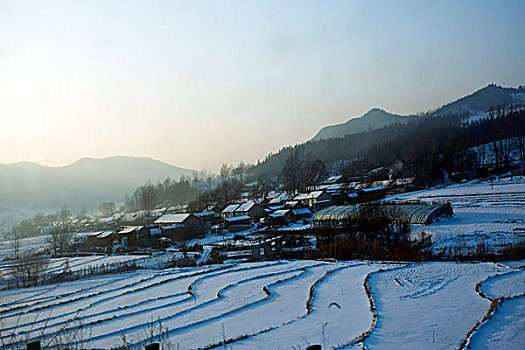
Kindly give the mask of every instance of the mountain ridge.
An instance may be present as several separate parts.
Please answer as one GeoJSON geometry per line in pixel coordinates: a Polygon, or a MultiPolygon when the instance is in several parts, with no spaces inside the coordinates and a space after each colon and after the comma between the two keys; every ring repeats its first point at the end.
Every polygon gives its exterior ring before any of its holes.
{"type": "Polygon", "coordinates": [[[360,117],[355,117],[350,119],[344,123],[331,125],[323,127],[311,140],[314,141],[338,137],[343,137],[348,134],[352,134],[370,130],[376,129],[396,123],[404,124],[414,116],[406,116],[390,113],[380,108],[375,107],[371,109],[362,116],[360,117]]]}
{"type": "MultiPolygon", "coordinates": [[[[494,84],[488,84],[488,85],[456,100],[440,107],[430,114],[443,115],[449,113],[456,113],[467,112],[471,113],[484,112],[488,112],[491,107],[494,109],[501,105],[507,105],[525,99],[525,90],[521,90],[513,87],[504,87],[494,84]]],[[[324,139],[336,138],[361,132],[380,128],[397,123],[401,124],[405,124],[411,119],[416,117],[416,115],[400,115],[387,112],[380,108],[374,107],[360,117],[353,117],[343,123],[326,126],[320,129],[317,133],[310,141],[318,141],[324,139]]]]}
{"type": "Polygon", "coordinates": [[[164,180],[168,177],[178,180],[182,175],[190,175],[193,170],[179,167],[148,157],[111,156],[102,158],[96,158],[84,157],[70,164],[56,167],[44,166],[37,163],[27,162],[21,162],[6,164],[0,164],[0,199],[4,206],[17,206],[39,208],[59,208],[65,204],[77,211],[84,205],[91,209],[96,207],[104,201],[113,201],[120,202],[126,194],[130,194],[139,186],[148,180],[155,182],[164,180]]]}

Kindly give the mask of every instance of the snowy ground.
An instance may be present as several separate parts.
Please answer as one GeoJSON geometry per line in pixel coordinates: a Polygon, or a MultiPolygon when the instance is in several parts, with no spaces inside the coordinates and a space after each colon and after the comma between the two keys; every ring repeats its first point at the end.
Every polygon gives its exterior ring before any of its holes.
{"type": "Polygon", "coordinates": [[[444,249],[461,249],[462,253],[475,250],[479,243],[498,248],[510,243],[525,239],[525,177],[514,177],[513,179],[505,178],[488,182],[478,180],[431,189],[392,196],[386,199],[401,201],[420,200],[426,202],[450,202],[454,211],[454,218],[444,219],[429,225],[421,225],[414,227],[415,231],[425,231],[432,234],[433,249],[436,251],[444,249]]]}
{"type": "MultiPolygon", "coordinates": [[[[67,267],[72,272],[80,270],[89,266],[94,267],[102,265],[109,265],[122,262],[127,262],[135,260],[138,263],[147,267],[151,264],[150,260],[147,256],[135,255],[94,255],[90,256],[75,257],[63,258],[53,258],[49,259],[47,272],[55,274],[62,273],[67,267]]],[[[0,262],[0,289],[5,288],[5,284],[11,277],[11,267],[12,261],[0,262]]]]}
{"type": "Polygon", "coordinates": [[[363,345],[369,348],[418,348],[441,349],[457,348],[471,329],[488,312],[490,301],[481,297],[475,290],[476,284],[484,279],[480,289],[490,297],[509,296],[490,320],[482,324],[472,337],[471,344],[474,349],[491,348],[513,348],[518,337],[523,342],[524,272],[518,268],[489,263],[453,263],[395,264],[358,261],[336,263],[323,261],[275,261],[267,262],[156,270],[143,270],[124,274],[110,275],[65,283],[0,292],[0,330],[4,342],[10,340],[9,334],[16,334],[19,339],[36,339],[43,332],[48,340],[65,328],[75,329],[80,323],[86,338],[85,347],[99,349],[120,346],[125,341],[133,348],[141,348],[160,319],[165,334],[163,344],[182,349],[214,347],[222,348],[225,340],[229,349],[269,348],[274,349],[303,349],[312,344],[322,344],[324,348],[357,348],[363,345]],[[364,284],[366,276],[378,317],[376,325],[364,284]],[[363,340],[359,337],[368,330],[370,335],[363,340]]]}

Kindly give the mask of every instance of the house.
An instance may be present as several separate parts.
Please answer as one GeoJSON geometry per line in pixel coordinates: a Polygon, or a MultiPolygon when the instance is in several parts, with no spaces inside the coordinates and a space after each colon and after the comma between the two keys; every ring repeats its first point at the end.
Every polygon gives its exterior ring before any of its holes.
{"type": "Polygon", "coordinates": [[[230,204],[221,212],[221,216],[223,219],[236,217],[235,216],[235,210],[241,205],[239,204],[230,204]]]}
{"type": "Polygon", "coordinates": [[[332,203],[332,197],[325,191],[314,191],[306,194],[302,193],[298,195],[294,198],[294,201],[299,201],[304,204],[311,208],[316,208],[330,206],[332,203]]]}
{"type": "Polygon", "coordinates": [[[374,181],[370,186],[370,188],[379,187],[387,187],[391,186],[391,184],[395,181],[391,180],[377,180],[379,181],[374,181]]]}
{"type": "Polygon", "coordinates": [[[283,239],[281,236],[279,236],[251,245],[252,257],[254,259],[260,259],[263,255],[265,259],[266,258],[272,258],[278,256],[282,253],[283,239]]]}
{"type": "Polygon", "coordinates": [[[176,214],[166,214],[157,219],[154,223],[158,225],[167,236],[175,240],[182,240],[191,239],[204,234],[208,232],[208,225],[194,215],[189,213],[180,213],[176,214]]]}
{"type": "Polygon", "coordinates": [[[124,225],[134,225],[141,224],[145,222],[147,218],[146,217],[147,214],[146,211],[136,211],[138,212],[133,212],[124,214],[120,219],[120,223],[124,225]]]}
{"type": "Polygon", "coordinates": [[[146,246],[147,242],[150,236],[149,230],[144,226],[126,226],[121,230],[117,232],[118,238],[121,244],[125,248],[131,247],[146,246]]]}
{"type": "Polygon", "coordinates": [[[291,220],[292,218],[292,211],[289,209],[282,209],[274,212],[273,214],[279,214],[284,216],[287,220],[291,220]]]}
{"type": "Polygon", "coordinates": [[[221,213],[222,218],[225,219],[237,217],[242,216],[247,216],[251,217],[254,222],[259,222],[261,218],[266,217],[266,213],[264,209],[260,205],[253,201],[249,201],[241,204],[231,204],[226,207],[221,213]]]}
{"type": "Polygon", "coordinates": [[[280,204],[287,201],[287,200],[291,199],[291,196],[289,194],[285,193],[281,193],[276,196],[272,198],[269,200],[269,204],[272,205],[280,204]]]}
{"type": "Polygon", "coordinates": [[[360,191],[361,202],[366,202],[373,201],[385,198],[387,194],[388,190],[388,188],[380,186],[381,187],[365,188],[360,191]]]}
{"type": "Polygon", "coordinates": [[[343,176],[344,175],[334,175],[336,176],[331,176],[322,183],[325,184],[333,184],[338,183],[342,180],[343,176]]]}
{"type": "Polygon", "coordinates": [[[100,231],[94,232],[87,234],[84,238],[84,244],[89,248],[104,248],[104,250],[108,251],[111,249],[113,241],[113,236],[114,232],[110,230],[100,231]]]}
{"type": "Polygon", "coordinates": [[[248,201],[248,202],[241,204],[235,211],[235,216],[248,216],[252,218],[254,222],[259,222],[261,218],[262,218],[266,217],[266,213],[262,207],[260,205],[253,201],[248,201]]]}
{"type": "Polygon", "coordinates": [[[391,186],[396,189],[397,189],[401,192],[410,191],[408,190],[413,190],[417,187],[414,185],[415,179],[414,177],[410,177],[408,178],[401,178],[397,179],[393,182],[391,186]]]}
{"type": "Polygon", "coordinates": [[[238,217],[225,218],[224,221],[224,225],[227,230],[231,232],[234,232],[243,230],[248,228],[251,227],[253,220],[250,216],[236,216],[238,217]]]}
{"type": "Polygon", "coordinates": [[[285,215],[283,213],[279,213],[275,212],[276,213],[270,213],[268,216],[268,218],[270,226],[281,226],[286,225],[287,220],[286,219],[285,215]]]}
{"type": "Polygon", "coordinates": [[[210,226],[217,224],[220,220],[220,214],[216,213],[213,211],[206,211],[202,212],[194,213],[195,216],[200,219],[206,223],[210,226]]]}
{"type": "Polygon", "coordinates": [[[297,209],[292,209],[291,211],[291,215],[294,220],[299,220],[309,218],[311,217],[311,213],[309,209],[305,208],[299,208],[297,209]]]}

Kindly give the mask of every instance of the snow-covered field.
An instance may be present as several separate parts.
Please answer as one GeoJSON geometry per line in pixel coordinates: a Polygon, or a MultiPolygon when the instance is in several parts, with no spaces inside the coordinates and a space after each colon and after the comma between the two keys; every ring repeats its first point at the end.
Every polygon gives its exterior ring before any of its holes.
{"type": "Polygon", "coordinates": [[[474,332],[470,343],[473,348],[523,348],[524,274],[521,268],[489,263],[468,263],[437,262],[418,264],[373,263],[364,261],[338,262],[314,261],[274,261],[160,270],[142,270],[125,274],[109,275],[71,282],[0,292],[0,330],[4,342],[11,340],[8,334],[16,334],[18,339],[36,339],[44,332],[48,340],[58,334],[65,338],[63,329],[81,330],[83,346],[89,348],[111,348],[128,343],[133,348],[142,348],[141,341],[152,341],[151,335],[163,334],[162,344],[182,349],[223,347],[224,340],[231,349],[303,349],[312,344],[321,344],[325,348],[366,348],[443,349],[458,348],[473,327],[489,310],[490,302],[476,292],[476,284],[481,281],[481,291],[489,297],[509,296],[494,315],[474,332]],[[367,277],[377,317],[377,324],[364,284],[367,277]]]}
{"type": "Polygon", "coordinates": [[[450,202],[454,211],[454,217],[447,219],[443,219],[430,225],[415,227],[415,231],[421,230],[431,233],[434,250],[450,249],[459,249],[463,252],[476,249],[480,243],[496,248],[525,239],[525,177],[514,177],[485,182],[478,180],[431,189],[392,196],[386,200],[410,201],[410,200],[450,202]]]}
{"type": "MultiPolygon", "coordinates": [[[[47,273],[58,274],[63,272],[67,269],[72,272],[80,270],[89,267],[95,267],[103,265],[111,265],[117,263],[136,261],[142,264],[147,265],[151,264],[151,260],[147,256],[135,255],[94,255],[88,256],[62,258],[53,258],[49,259],[48,264],[47,273]]],[[[4,283],[6,283],[7,279],[11,278],[11,267],[12,261],[7,260],[7,261],[0,262],[0,288],[5,288],[4,283]]]]}

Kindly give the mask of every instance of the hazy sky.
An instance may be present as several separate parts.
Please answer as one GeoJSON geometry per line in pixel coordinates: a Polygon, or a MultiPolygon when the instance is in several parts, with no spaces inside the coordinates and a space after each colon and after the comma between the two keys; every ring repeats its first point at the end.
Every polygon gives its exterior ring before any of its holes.
{"type": "Polygon", "coordinates": [[[325,125],[343,122],[376,106],[392,112],[406,114],[435,108],[492,82],[506,86],[525,85],[525,1],[420,1],[170,1],[0,1],[0,162],[33,161],[48,165],[64,165],[85,156],[100,157],[115,155],[147,156],[188,168],[217,170],[221,163],[255,162],[285,145],[306,141],[325,125]]]}

